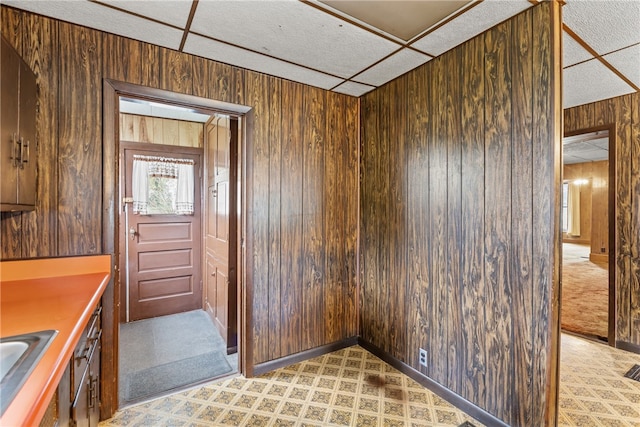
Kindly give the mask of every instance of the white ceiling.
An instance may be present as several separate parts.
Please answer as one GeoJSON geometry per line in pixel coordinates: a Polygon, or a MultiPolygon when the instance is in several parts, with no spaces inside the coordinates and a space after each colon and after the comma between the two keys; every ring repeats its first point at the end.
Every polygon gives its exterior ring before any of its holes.
{"type": "MultiPolygon", "coordinates": [[[[360,96],[422,64],[533,5],[536,0],[417,0],[194,0],[1,0],[4,4],[66,21],[314,86],[354,96],[360,96]]],[[[563,100],[565,108],[638,91],[640,86],[640,0],[567,0],[564,7],[563,100]]]]}

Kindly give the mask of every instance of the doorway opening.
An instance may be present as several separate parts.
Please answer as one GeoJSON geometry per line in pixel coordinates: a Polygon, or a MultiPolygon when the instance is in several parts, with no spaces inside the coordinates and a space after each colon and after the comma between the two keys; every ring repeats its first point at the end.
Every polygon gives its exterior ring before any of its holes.
{"type": "Polygon", "coordinates": [[[105,252],[112,244],[115,266],[113,295],[105,295],[105,305],[112,328],[105,341],[111,341],[113,350],[101,373],[109,379],[103,393],[109,405],[105,412],[213,379],[243,371],[242,331],[244,326],[242,309],[243,257],[241,241],[244,233],[243,212],[243,140],[244,118],[249,108],[124,83],[107,81],[105,85],[105,178],[110,177],[115,183],[111,193],[105,184],[105,198],[113,208],[113,235],[105,229],[105,252]],[[224,273],[224,299],[215,277],[224,273]],[[225,238],[211,249],[210,235],[225,238]],[[211,274],[210,259],[217,259],[215,274],[211,274]],[[226,159],[219,159],[221,147],[226,147],[226,159]],[[214,180],[225,171],[226,181],[214,180]],[[109,156],[116,160],[114,167],[108,166],[109,156]],[[226,248],[225,257],[217,256],[222,247],[226,248]],[[207,132],[208,127],[217,128],[215,133],[207,132]]]}
{"type": "Polygon", "coordinates": [[[615,144],[611,140],[614,133],[608,127],[583,130],[565,135],[563,142],[562,232],[562,258],[561,327],[563,331],[615,345],[615,298],[614,265],[615,244],[614,233],[615,203],[615,144]]]}

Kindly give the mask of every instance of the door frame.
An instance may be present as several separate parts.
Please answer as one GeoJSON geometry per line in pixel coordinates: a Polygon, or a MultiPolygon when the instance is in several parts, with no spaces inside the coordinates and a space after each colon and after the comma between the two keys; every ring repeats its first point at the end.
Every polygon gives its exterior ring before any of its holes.
{"type": "Polygon", "coordinates": [[[251,147],[251,133],[246,130],[251,129],[253,117],[252,107],[128,83],[109,79],[103,79],[103,171],[102,252],[113,255],[112,278],[102,297],[103,314],[102,321],[103,327],[101,369],[101,410],[100,419],[110,419],[118,408],[118,372],[120,301],[120,273],[119,269],[120,249],[120,234],[119,213],[122,208],[122,201],[117,199],[121,193],[119,186],[119,140],[119,100],[121,96],[140,99],[190,108],[206,114],[225,114],[238,118],[240,122],[238,145],[238,161],[241,175],[239,193],[241,208],[239,230],[238,259],[242,268],[238,273],[238,329],[239,333],[238,368],[240,373],[252,372],[251,356],[252,352],[251,343],[248,339],[252,316],[248,299],[252,294],[247,275],[245,240],[248,233],[247,208],[247,147],[251,147]]]}
{"type": "MultiPolygon", "coordinates": [[[[565,131],[563,137],[568,137],[602,131],[608,131],[609,148],[608,187],[608,239],[609,249],[608,264],[609,262],[608,275],[609,280],[608,289],[608,336],[607,338],[609,346],[616,347],[616,322],[617,318],[615,268],[616,270],[616,230],[615,226],[616,222],[616,144],[616,123],[610,123],[594,127],[580,129],[569,131],[565,131]]],[[[560,306],[560,316],[562,312],[560,306]]]]}

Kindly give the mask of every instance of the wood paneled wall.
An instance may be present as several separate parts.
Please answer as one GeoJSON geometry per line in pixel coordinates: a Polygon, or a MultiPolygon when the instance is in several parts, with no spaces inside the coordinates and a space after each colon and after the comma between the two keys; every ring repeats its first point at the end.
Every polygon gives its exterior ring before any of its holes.
{"type": "Polygon", "coordinates": [[[560,227],[560,62],[560,10],[557,2],[543,2],[367,95],[362,98],[361,145],[361,338],[512,426],[554,425],[556,417],[558,310],[560,227]],[[419,347],[428,350],[427,368],[418,364],[419,347]]]}
{"type": "Polygon", "coordinates": [[[615,339],[620,344],[630,344],[640,349],[640,93],[630,94],[568,109],[564,113],[564,132],[572,132],[611,124],[615,125],[615,149],[616,153],[615,174],[615,204],[616,209],[615,226],[615,261],[615,268],[616,298],[616,324],[615,339]]]}
{"type": "Polygon", "coordinates": [[[194,122],[188,121],[120,113],[120,139],[125,141],[150,143],[200,148],[204,148],[204,123],[194,122]]]}
{"type": "Polygon", "coordinates": [[[247,285],[251,287],[252,329],[248,342],[253,343],[251,363],[257,364],[357,335],[356,281],[358,208],[358,127],[359,101],[355,98],[306,86],[159,47],[16,10],[2,5],[2,33],[19,51],[36,73],[40,89],[38,124],[38,203],[36,212],[2,214],[0,258],[4,259],[49,256],[96,254],[102,251],[102,164],[102,79],[111,79],[253,107],[247,155],[249,228],[247,237],[253,249],[247,256],[247,285]]]}

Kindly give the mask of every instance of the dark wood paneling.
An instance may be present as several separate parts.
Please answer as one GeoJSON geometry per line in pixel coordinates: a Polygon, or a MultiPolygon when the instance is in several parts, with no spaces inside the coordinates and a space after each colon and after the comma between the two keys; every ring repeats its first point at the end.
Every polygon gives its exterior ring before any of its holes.
{"type": "Polygon", "coordinates": [[[325,132],[326,104],[326,95],[324,91],[315,88],[305,87],[303,93],[303,183],[304,187],[303,204],[303,274],[302,311],[303,315],[301,324],[302,330],[302,349],[305,350],[325,344],[324,317],[323,286],[326,279],[324,256],[325,252],[324,219],[323,205],[324,201],[324,153],[326,138],[325,132]]]}
{"type": "MultiPolygon", "coordinates": [[[[37,187],[39,192],[36,201],[36,210],[42,212],[52,212],[56,207],[58,197],[57,190],[58,174],[56,158],[58,149],[56,136],[58,132],[57,107],[58,83],[49,70],[58,66],[58,58],[57,27],[52,20],[25,14],[24,21],[27,31],[23,33],[23,49],[22,56],[36,75],[38,86],[37,140],[38,146],[37,154],[38,162],[37,187]]],[[[22,224],[24,236],[22,247],[22,257],[50,256],[55,254],[57,249],[57,218],[53,215],[38,215],[36,211],[23,213],[22,224]]]]}
{"type": "Polygon", "coordinates": [[[268,360],[270,342],[269,327],[269,228],[269,143],[268,139],[269,131],[269,90],[267,77],[261,74],[247,71],[245,82],[245,96],[248,103],[253,106],[253,120],[251,156],[250,166],[247,173],[252,175],[251,183],[248,189],[251,195],[246,214],[251,217],[251,226],[248,237],[251,241],[252,251],[246,254],[248,260],[251,264],[251,274],[249,278],[253,292],[253,301],[247,303],[252,304],[253,342],[253,363],[268,360]]]}
{"type": "Polygon", "coordinates": [[[639,114],[640,94],[635,93],[564,110],[564,129],[567,134],[604,125],[612,124],[614,131],[610,137],[610,143],[615,144],[616,159],[615,164],[615,180],[611,181],[615,188],[615,214],[613,235],[615,244],[612,248],[615,262],[610,264],[615,278],[616,309],[615,314],[615,341],[628,343],[634,345],[640,345],[640,256],[640,231],[637,224],[640,213],[640,145],[640,119],[639,114]]]}
{"type": "MultiPolygon", "coordinates": [[[[302,282],[303,243],[302,220],[303,183],[302,130],[301,116],[294,116],[282,123],[281,227],[282,234],[281,241],[282,260],[281,269],[282,278],[280,311],[281,319],[281,349],[283,354],[294,354],[300,352],[302,348],[301,330],[302,282]]],[[[302,100],[303,86],[297,83],[289,82],[282,82],[282,108],[287,111],[302,111],[302,100]]]]}
{"type": "Polygon", "coordinates": [[[341,290],[343,286],[344,268],[346,259],[342,242],[345,224],[344,199],[344,192],[340,190],[345,180],[345,169],[344,165],[346,145],[342,142],[346,134],[345,127],[345,121],[340,118],[344,113],[344,99],[340,97],[333,97],[327,100],[326,138],[324,157],[324,204],[327,208],[324,218],[324,225],[326,239],[325,262],[324,270],[327,285],[323,289],[323,301],[325,306],[324,327],[324,342],[332,342],[343,336],[345,324],[340,322],[344,315],[344,295],[341,290]]]}
{"type": "MultiPolygon", "coordinates": [[[[485,103],[484,107],[485,127],[485,177],[484,254],[486,301],[485,322],[486,358],[486,376],[496,379],[487,384],[487,398],[483,405],[491,414],[512,414],[512,401],[503,394],[505,390],[510,390],[513,382],[513,359],[511,329],[511,281],[509,276],[511,252],[511,170],[509,166],[512,160],[511,151],[511,83],[510,56],[511,21],[496,27],[485,35],[485,103]]],[[[504,420],[509,422],[511,417],[504,420]]]]}
{"type": "Polygon", "coordinates": [[[361,256],[362,267],[361,334],[363,341],[421,373],[511,426],[554,425],[557,383],[557,313],[559,234],[558,221],[560,91],[559,42],[560,12],[557,3],[545,2],[499,25],[392,82],[362,97],[361,139],[361,256]],[[428,351],[427,368],[418,365],[418,346],[428,351]],[[404,348],[397,348],[403,340],[391,331],[405,329],[404,348]],[[406,268],[406,283],[397,272],[406,268]]]}
{"type": "MultiPolygon", "coordinates": [[[[533,83],[532,77],[533,67],[533,43],[532,20],[530,15],[519,15],[513,22],[513,38],[521,42],[512,45],[512,105],[513,123],[511,184],[512,188],[512,230],[510,246],[512,255],[511,259],[512,311],[513,318],[521,320],[513,323],[513,352],[514,360],[522,362],[515,365],[513,388],[520,391],[533,397],[532,380],[532,352],[531,333],[534,314],[532,307],[533,302],[532,269],[532,229],[533,195],[531,177],[533,173],[532,165],[532,113],[528,105],[518,100],[532,99],[533,83]]],[[[514,416],[511,421],[515,425],[532,425],[532,397],[514,401],[514,416]]]]}
{"type": "Polygon", "coordinates": [[[345,213],[345,228],[342,245],[344,246],[345,259],[345,276],[341,289],[344,295],[344,308],[343,319],[345,323],[344,336],[350,337],[359,335],[359,329],[358,314],[359,310],[358,297],[358,258],[359,248],[358,244],[359,228],[359,186],[360,178],[359,159],[360,155],[359,126],[360,112],[359,103],[348,97],[344,97],[345,121],[341,143],[345,145],[343,153],[344,182],[340,190],[345,199],[345,204],[341,207],[345,213]]]}
{"type": "Polygon", "coordinates": [[[418,364],[419,353],[414,349],[426,347],[429,327],[429,298],[427,294],[430,274],[429,263],[423,261],[428,257],[429,242],[423,236],[424,225],[429,217],[429,192],[428,143],[431,116],[428,108],[430,75],[425,68],[409,72],[407,86],[408,92],[407,117],[408,123],[406,152],[410,154],[407,158],[407,171],[408,175],[407,194],[407,231],[408,258],[407,263],[407,288],[406,303],[404,309],[407,314],[407,363],[426,375],[426,369],[418,364]]]}
{"type": "Polygon", "coordinates": [[[281,262],[282,258],[281,245],[282,234],[281,229],[281,200],[282,148],[281,130],[282,126],[281,84],[280,80],[270,80],[268,86],[269,125],[267,138],[268,146],[269,171],[268,194],[269,199],[268,246],[268,269],[269,327],[270,341],[268,359],[273,360],[282,356],[280,339],[275,338],[281,336],[281,262]]]}
{"type": "Polygon", "coordinates": [[[59,22],[59,40],[60,61],[58,110],[59,128],[59,146],[58,153],[59,193],[57,213],[59,226],[57,255],[80,255],[100,253],[102,247],[101,240],[102,218],[101,214],[102,196],[101,178],[102,164],[102,108],[102,79],[99,71],[102,70],[102,34],[98,31],[59,22]]]}

